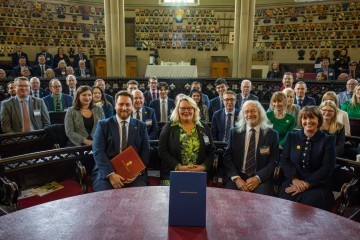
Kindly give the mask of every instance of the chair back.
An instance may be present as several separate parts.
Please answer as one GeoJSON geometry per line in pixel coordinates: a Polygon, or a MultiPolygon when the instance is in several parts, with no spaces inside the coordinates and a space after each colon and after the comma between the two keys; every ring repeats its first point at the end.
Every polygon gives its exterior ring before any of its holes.
{"type": "Polygon", "coordinates": [[[49,112],[50,120],[51,124],[64,124],[64,120],[66,112],[66,111],[57,112],[55,111],[51,111],[49,112]]]}
{"type": "Polygon", "coordinates": [[[351,136],[356,136],[360,137],[360,119],[358,118],[349,118],[351,132],[351,136]]]}

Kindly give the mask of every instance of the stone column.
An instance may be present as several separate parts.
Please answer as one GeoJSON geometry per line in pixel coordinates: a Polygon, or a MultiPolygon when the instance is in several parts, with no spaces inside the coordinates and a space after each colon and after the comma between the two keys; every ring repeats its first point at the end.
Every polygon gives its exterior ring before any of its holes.
{"type": "Polygon", "coordinates": [[[233,56],[232,77],[236,78],[241,77],[251,77],[252,56],[253,44],[254,19],[255,13],[255,4],[256,0],[235,0],[235,25],[234,27],[235,41],[233,49],[233,56]]]}
{"type": "Polygon", "coordinates": [[[124,0],[104,0],[105,20],[105,29],[106,51],[106,56],[107,76],[126,76],[126,68],[125,45],[125,13],[124,0]]]}

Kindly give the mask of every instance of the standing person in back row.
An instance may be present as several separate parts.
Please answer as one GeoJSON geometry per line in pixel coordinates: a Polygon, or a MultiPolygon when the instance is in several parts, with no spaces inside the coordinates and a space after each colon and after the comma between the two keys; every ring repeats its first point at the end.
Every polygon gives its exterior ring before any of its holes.
{"type": "Polygon", "coordinates": [[[159,93],[159,98],[155,99],[156,100],[151,101],[149,107],[154,109],[157,119],[158,122],[167,122],[172,112],[175,107],[175,101],[172,99],[168,98],[168,94],[169,90],[168,84],[164,82],[159,82],[158,85],[157,89],[159,93]]]}

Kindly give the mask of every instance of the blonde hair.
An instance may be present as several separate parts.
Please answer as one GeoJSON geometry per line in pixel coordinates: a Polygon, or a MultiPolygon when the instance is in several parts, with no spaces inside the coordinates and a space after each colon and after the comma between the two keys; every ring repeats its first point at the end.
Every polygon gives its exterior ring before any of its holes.
{"type": "Polygon", "coordinates": [[[321,102],[323,102],[327,100],[326,97],[330,97],[333,102],[334,102],[337,107],[339,106],[339,104],[338,99],[335,92],[333,91],[329,91],[325,93],[322,98],[321,102]]]}
{"type": "MultiPolygon", "coordinates": [[[[334,115],[331,120],[330,122],[330,126],[328,130],[328,131],[330,134],[334,134],[341,130],[343,127],[343,125],[337,121],[337,115],[339,110],[338,109],[334,102],[335,101],[330,100],[326,100],[322,102],[319,107],[320,111],[324,106],[330,106],[334,111],[334,115]]],[[[323,123],[322,126],[319,128],[322,130],[327,130],[323,128],[323,123]]]]}
{"type": "Polygon", "coordinates": [[[353,92],[353,94],[349,104],[349,106],[355,107],[356,105],[360,104],[360,100],[357,99],[356,94],[357,89],[358,89],[360,88],[360,84],[358,84],[355,88],[353,92]]]}
{"type": "Polygon", "coordinates": [[[199,121],[200,119],[200,112],[198,107],[196,103],[191,97],[184,95],[182,96],[180,96],[176,104],[175,108],[170,117],[170,120],[174,122],[180,122],[179,107],[181,102],[183,101],[187,101],[194,109],[194,113],[193,122],[195,123],[199,121]]]}
{"type": "Polygon", "coordinates": [[[292,93],[293,97],[293,98],[292,102],[290,106],[289,107],[286,100],[286,106],[287,112],[295,112],[296,110],[296,106],[294,105],[295,97],[295,93],[293,89],[291,88],[286,88],[281,91],[285,94],[286,98],[287,99],[288,99],[287,96],[288,93],[292,93]]]}

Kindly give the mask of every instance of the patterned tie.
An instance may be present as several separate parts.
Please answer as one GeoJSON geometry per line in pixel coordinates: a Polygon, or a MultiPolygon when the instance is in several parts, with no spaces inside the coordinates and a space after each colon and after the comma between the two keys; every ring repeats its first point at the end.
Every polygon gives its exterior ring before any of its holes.
{"type": "Polygon", "coordinates": [[[139,120],[140,120],[140,114],[138,109],[136,112],[136,119],[139,120]]]}
{"type": "Polygon", "coordinates": [[[44,75],[45,71],[44,66],[41,66],[41,77],[44,78],[44,75]]]}
{"type": "Polygon", "coordinates": [[[231,118],[232,114],[230,113],[227,114],[226,129],[225,138],[225,142],[228,142],[230,136],[231,122],[231,118]]]}
{"type": "Polygon", "coordinates": [[[127,138],[126,123],[127,123],[126,121],[122,121],[122,129],[121,144],[121,152],[125,150],[126,148],[127,142],[127,138]]]}
{"type": "Polygon", "coordinates": [[[74,91],[72,89],[70,92],[70,96],[74,97],[74,91]]]}
{"type": "Polygon", "coordinates": [[[256,148],[255,137],[256,133],[254,128],[251,128],[250,132],[251,132],[250,140],[246,158],[245,171],[249,176],[253,176],[256,170],[256,155],[255,146],[256,148]]]}
{"type": "Polygon", "coordinates": [[[29,132],[30,130],[30,123],[28,111],[25,101],[26,100],[22,100],[23,120],[23,132],[29,132]]]}
{"type": "Polygon", "coordinates": [[[165,100],[162,100],[161,109],[161,118],[160,122],[166,122],[167,120],[166,108],[165,104],[165,100]]]}
{"type": "Polygon", "coordinates": [[[155,100],[156,98],[156,94],[153,90],[152,95],[152,100],[155,100]]]}
{"type": "Polygon", "coordinates": [[[35,91],[34,94],[35,97],[38,98],[38,91],[35,91]]]}
{"type": "Polygon", "coordinates": [[[58,97],[56,100],[55,98],[55,111],[59,112],[60,111],[61,111],[60,101],[58,97]]]}

